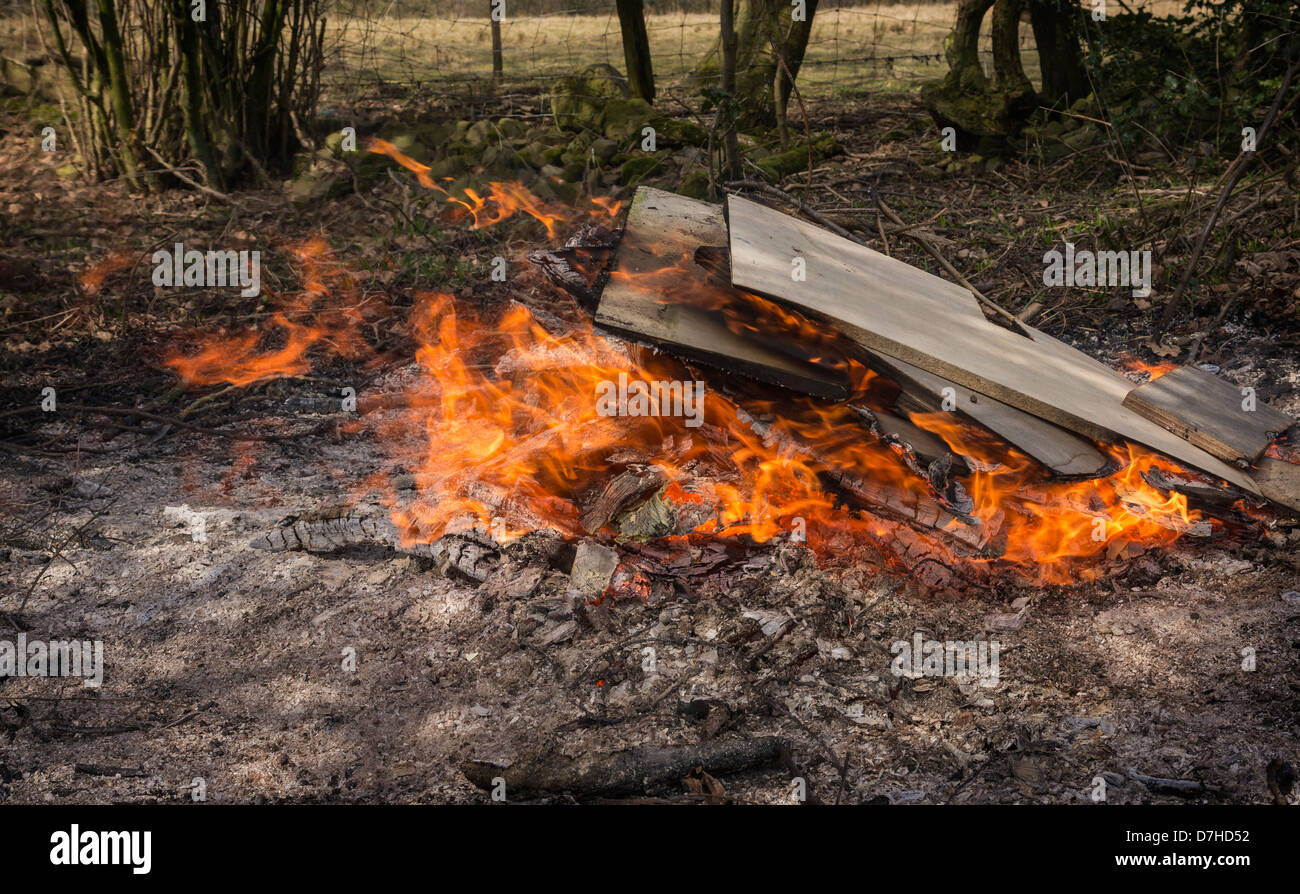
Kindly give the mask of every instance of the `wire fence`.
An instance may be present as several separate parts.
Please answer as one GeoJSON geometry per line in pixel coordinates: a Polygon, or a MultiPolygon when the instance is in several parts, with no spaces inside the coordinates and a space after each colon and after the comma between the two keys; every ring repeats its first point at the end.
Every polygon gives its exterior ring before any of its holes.
{"type": "MultiPolygon", "coordinates": [[[[334,47],[322,80],[337,101],[378,90],[389,95],[428,92],[486,91],[493,79],[492,0],[446,0],[425,5],[423,11],[391,2],[363,2],[336,13],[327,28],[334,47]]],[[[817,10],[798,83],[807,97],[848,97],[878,88],[906,89],[947,72],[942,47],[955,19],[957,2],[876,2],[853,5],[822,4],[817,10]]],[[[504,89],[545,93],[549,85],[594,63],[606,63],[621,71],[625,68],[619,20],[612,1],[557,0],[569,8],[545,10],[534,0],[527,13],[511,14],[511,0],[505,0],[505,19],[499,23],[504,89]]],[[[651,0],[646,3],[646,22],[657,87],[662,91],[699,92],[684,81],[714,45],[719,32],[717,9],[694,10],[651,0]]],[[[1031,81],[1038,82],[1038,62],[1029,23],[1021,25],[1022,62],[1031,81]]],[[[991,69],[991,43],[986,22],[980,46],[986,69],[991,69]]]]}

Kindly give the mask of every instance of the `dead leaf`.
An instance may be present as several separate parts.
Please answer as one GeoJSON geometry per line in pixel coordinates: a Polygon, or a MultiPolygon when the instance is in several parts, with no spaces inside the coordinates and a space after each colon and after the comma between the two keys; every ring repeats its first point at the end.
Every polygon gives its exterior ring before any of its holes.
{"type": "Polygon", "coordinates": [[[1175,357],[1182,353],[1183,348],[1165,343],[1158,343],[1150,338],[1142,343],[1158,357],[1175,357]]]}

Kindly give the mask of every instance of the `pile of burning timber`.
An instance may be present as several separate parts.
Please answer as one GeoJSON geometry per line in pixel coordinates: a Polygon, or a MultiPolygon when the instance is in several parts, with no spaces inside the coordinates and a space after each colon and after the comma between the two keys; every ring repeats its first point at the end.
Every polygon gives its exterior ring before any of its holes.
{"type": "MultiPolygon", "coordinates": [[[[1106,540],[1118,516],[1141,519],[1143,529],[1168,535],[1143,544],[1116,537],[1106,558],[1131,558],[1150,545],[1179,537],[1210,538],[1216,525],[1185,509],[1190,505],[1221,518],[1238,520],[1265,503],[1285,512],[1300,510],[1300,466],[1287,458],[1294,420],[1198,368],[1180,368],[1140,385],[1091,357],[1006,314],[990,318],[973,292],[778,210],[733,194],[723,207],[644,187],[634,197],[621,236],[598,227],[582,227],[563,249],[536,251],[528,259],[591,310],[598,330],[719,371],[724,386],[749,380],[810,396],[851,411],[838,415],[835,439],[801,438],[796,427],[735,407],[737,420],[774,454],[799,457],[854,507],[887,522],[876,535],[913,569],[926,559],[1005,559],[1022,567],[1040,557],[1025,532],[1038,520],[1063,516],[1087,538],[1091,521],[1106,540]],[[837,443],[870,437],[887,448],[907,479],[845,464],[837,443]],[[990,500],[991,456],[1013,453],[1032,469],[990,500]],[[863,400],[863,373],[886,386],[887,400],[863,400]]],[[[690,503],[655,498],[671,491],[699,499],[690,482],[661,474],[654,444],[626,443],[627,463],[610,453],[608,473],[582,494],[569,532],[603,538],[611,529],[623,545],[618,555],[592,540],[580,544],[571,577],[576,581],[595,570],[590,596],[599,597],[615,572],[653,582],[656,576],[701,572],[723,561],[725,549],[706,547],[688,561],[654,540],[711,529],[707,505],[693,516],[690,503]]],[[[381,542],[482,582],[499,558],[500,541],[478,530],[425,537],[408,525],[419,513],[390,514],[378,506],[295,517],[253,544],[262,548],[326,551],[381,542]]],[[[691,436],[726,449],[726,434],[706,425],[691,436]]],[[[539,530],[555,519],[535,518],[525,529],[539,530]]],[[[946,575],[932,571],[930,583],[947,584],[946,575]]]]}
{"type": "MultiPolygon", "coordinates": [[[[973,292],[795,217],[734,194],[723,207],[643,187],[632,202],[621,241],[597,303],[597,327],[708,366],[831,400],[846,398],[851,388],[841,366],[827,361],[825,343],[802,341],[809,320],[840,337],[838,341],[874,372],[899,386],[895,413],[856,408],[871,430],[902,448],[900,452],[932,486],[932,502],[872,487],[870,482],[842,480],[864,503],[923,528],[939,530],[970,548],[984,549],[996,535],[996,520],[954,525],[964,514],[958,485],[970,462],[933,433],[906,421],[909,413],[953,412],[1037,461],[1048,478],[1085,479],[1114,472],[1114,463],[1100,445],[1130,442],[1149,448],[1206,477],[1153,468],[1144,473],[1146,483],[1163,492],[1179,492],[1207,510],[1268,502],[1287,510],[1300,510],[1300,469],[1274,446],[1285,443],[1295,421],[1200,368],[1182,367],[1140,386],[1104,364],[1016,319],[987,318],[973,292]],[[770,305],[755,295],[801,314],[803,325],[772,326],[770,305]]],[[[1187,525],[1184,534],[1207,537],[1209,525],[1187,525]]],[[[1079,506],[1081,514],[1096,514],[1099,507],[1079,506]]],[[[1023,499],[1034,500],[1032,489],[1021,488],[1023,499]]]]}

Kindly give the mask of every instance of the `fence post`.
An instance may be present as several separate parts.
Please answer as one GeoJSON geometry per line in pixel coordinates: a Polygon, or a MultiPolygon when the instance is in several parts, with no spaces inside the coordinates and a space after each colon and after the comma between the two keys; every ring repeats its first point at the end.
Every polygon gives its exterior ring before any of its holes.
{"type": "Polygon", "coordinates": [[[489,12],[492,46],[492,81],[494,85],[499,84],[503,77],[503,57],[501,23],[505,13],[505,0],[489,0],[489,12]]]}

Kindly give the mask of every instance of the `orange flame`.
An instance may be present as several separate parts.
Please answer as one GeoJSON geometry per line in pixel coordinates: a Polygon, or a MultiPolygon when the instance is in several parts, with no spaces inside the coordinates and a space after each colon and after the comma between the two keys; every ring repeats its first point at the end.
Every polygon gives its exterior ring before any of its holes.
{"type": "MultiPolygon", "coordinates": [[[[942,438],[974,471],[962,481],[973,505],[969,525],[937,503],[935,487],[893,447],[869,435],[850,408],[805,398],[741,404],[711,389],[705,393],[702,425],[692,427],[682,416],[606,415],[597,401],[598,389],[622,375],[644,382],[679,380],[685,375],[676,362],[652,355],[640,362],[620,343],[602,338],[585,322],[560,336],[546,330],[523,305],[513,305],[497,320],[478,320],[446,293],[419,294],[410,321],[419,368],[398,402],[375,401],[358,424],[373,428],[389,456],[388,470],[407,469],[414,475],[419,497],[401,505],[383,475],[369,477],[363,486],[385,490],[394,520],[408,544],[475,526],[503,541],[546,526],[576,537],[585,534],[582,514],[600,488],[629,463],[655,468],[668,484],[657,495],[678,514],[671,536],[749,537],[759,543],[800,530],[819,556],[843,556],[867,549],[895,568],[915,567],[919,556],[935,558],[983,580],[996,570],[1013,569],[1024,581],[1063,583],[1100,574],[1101,558],[1172,543],[1199,519],[1181,496],[1164,497],[1140,476],[1152,467],[1183,472],[1162,458],[1135,446],[1110,450],[1117,472],[1102,480],[1043,483],[1046,474],[1032,460],[951,414],[913,414],[912,421],[942,438]],[[920,533],[907,522],[917,521],[931,533],[920,533]]],[[[247,383],[308,371],[313,351],[361,357],[368,350],[359,333],[368,318],[353,275],[330,257],[322,239],[293,250],[303,289],[279,299],[268,326],[210,339],[198,353],[174,353],[166,361],[188,384],[247,383]]],[[[662,301],[689,301],[718,314],[733,331],[842,374],[860,400],[877,379],[844,351],[823,327],[772,302],[684,275],[693,258],[666,259],[663,269],[628,279],[662,301]]],[[[396,159],[480,228],[521,213],[543,224],[550,236],[580,215],[551,208],[518,184],[491,183],[485,195],[468,188],[457,198],[433,182],[428,169],[381,140],[369,147],[396,159]]],[[[587,216],[617,214],[619,204],[597,199],[587,216]]]]}
{"type": "Polygon", "coordinates": [[[95,295],[100,291],[106,278],[111,274],[130,267],[138,260],[139,256],[124,252],[114,252],[89,267],[80,275],[79,280],[83,290],[88,295],[95,295]]]}
{"type": "Polygon", "coordinates": [[[302,375],[312,369],[308,353],[315,347],[346,357],[361,357],[366,347],[359,326],[366,320],[363,311],[364,300],[355,296],[356,277],[331,257],[324,239],[315,238],[288,250],[297,265],[304,288],[280,301],[283,307],[272,314],[266,327],[250,327],[239,333],[208,339],[198,351],[189,354],[175,349],[162,361],[191,386],[225,383],[244,385],[279,377],[302,375]],[[348,305],[339,300],[340,295],[356,302],[348,305]],[[267,344],[278,339],[281,343],[277,348],[267,344]]]}
{"type": "Polygon", "coordinates": [[[1145,376],[1150,382],[1178,368],[1178,364],[1173,362],[1165,361],[1154,363],[1148,363],[1137,358],[1137,357],[1121,357],[1117,362],[1123,370],[1145,376]]]}
{"type": "MultiPolygon", "coordinates": [[[[462,196],[458,197],[440,186],[431,175],[431,168],[403,153],[391,143],[378,138],[372,138],[367,146],[368,151],[386,156],[414,173],[421,186],[441,193],[460,212],[472,218],[471,229],[482,229],[523,213],[542,223],[550,238],[555,238],[561,226],[573,223],[573,218],[569,209],[550,207],[519,182],[490,182],[486,196],[471,187],[464,187],[462,196]]],[[[605,197],[592,198],[592,207],[586,216],[590,219],[605,222],[616,220],[622,203],[605,197]]]]}

